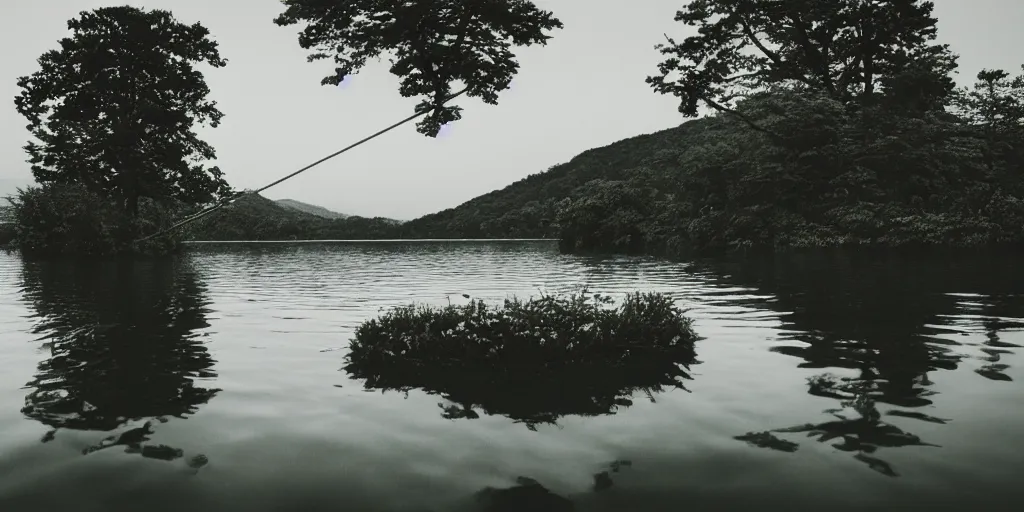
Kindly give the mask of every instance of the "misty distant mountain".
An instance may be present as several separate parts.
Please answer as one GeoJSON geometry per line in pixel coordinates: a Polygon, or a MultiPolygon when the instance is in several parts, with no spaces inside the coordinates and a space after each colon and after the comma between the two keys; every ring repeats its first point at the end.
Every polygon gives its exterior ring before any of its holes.
{"type": "Polygon", "coordinates": [[[330,219],[341,219],[350,217],[350,215],[336,212],[323,207],[289,199],[274,200],[279,205],[286,208],[314,215],[320,217],[330,219]]]}

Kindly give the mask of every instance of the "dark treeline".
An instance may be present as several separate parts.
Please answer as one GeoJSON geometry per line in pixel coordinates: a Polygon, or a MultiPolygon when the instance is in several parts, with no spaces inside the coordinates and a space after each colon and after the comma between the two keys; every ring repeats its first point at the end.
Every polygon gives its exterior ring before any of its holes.
{"type": "Polygon", "coordinates": [[[470,237],[559,236],[566,250],[669,253],[736,248],[862,245],[970,246],[1020,243],[1024,238],[1024,127],[1024,80],[1001,70],[983,70],[972,87],[956,88],[953,84],[956,56],[945,46],[934,44],[935,23],[930,2],[704,0],[689,3],[676,18],[702,32],[679,43],[671,40],[659,49],[668,56],[659,75],[647,80],[659,92],[679,96],[681,112],[694,117],[702,105],[716,114],[658,133],[630,139],[584,153],[564,164],[462,205],[409,223],[406,228],[437,236],[470,237]]]}
{"type": "MultiPolygon", "coordinates": [[[[158,232],[197,207],[237,197],[215,164],[216,151],[193,131],[196,126],[217,127],[223,118],[197,65],[219,68],[228,65],[208,29],[200,23],[186,24],[165,10],[117,6],[84,11],[66,23],[71,34],[38,58],[38,70],[17,80],[16,110],[27,119],[31,140],[24,146],[37,186],[20,192],[13,198],[15,231],[0,234],[25,254],[70,254],[165,253],[178,247],[180,232],[143,244],[137,242],[142,236],[158,232]]],[[[420,98],[418,131],[434,137],[442,125],[461,119],[461,107],[445,104],[459,81],[466,95],[496,105],[498,93],[506,89],[519,68],[513,48],[546,43],[549,32],[563,25],[552,14],[524,1],[465,2],[450,0],[393,4],[382,12],[378,1],[283,0],[283,12],[271,22],[281,26],[306,25],[298,33],[298,45],[311,53],[309,61],[330,58],[338,66],[321,84],[334,86],[378,56],[391,59],[391,72],[400,78],[400,95],[420,98]]],[[[376,237],[384,221],[352,219],[341,223],[268,222],[258,229],[232,229],[231,220],[237,212],[228,212],[226,226],[205,228],[218,237],[274,238],[307,237],[351,238],[376,237]]]]}
{"type": "MultiPolygon", "coordinates": [[[[1024,79],[1002,70],[982,70],[971,87],[955,87],[957,55],[938,43],[932,2],[914,0],[696,0],[685,5],[675,18],[697,35],[656,47],[666,58],[647,81],[655,92],[679,97],[679,112],[695,119],[680,126],[584,152],[572,160],[451,209],[398,225],[383,219],[322,219],[256,207],[261,198],[214,215],[184,235],[197,239],[450,238],[559,237],[565,250],[673,254],[734,249],[840,246],[983,246],[1018,244],[1024,239],[1024,79]]],[[[179,120],[216,124],[222,115],[205,97],[207,89],[199,72],[170,71],[158,58],[142,66],[148,48],[170,40],[175,30],[190,43],[172,47],[187,62],[223,63],[204,27],[177,23],[167,12],[105,7],[68,23],[76,35],[40,59],[42,70],[22,80],[18,106],[39,142],[27,145],[37,180],[46,187],[79,187],[52,193],[69,200],[84,190],[110,205],[109,220],[68,216],[62,202],[24,194],[15,210],[19,228],[15,238],[22,248],[93,252],[166,225],[183,210],[232,194],[217,168],[181,163],[214,159],[214,153],[179,120]],[[85,79],[61,64],[81,60],[103,27],[116,27],[126,34],[114,54],[127,63],[136,62],[153,83],[141,84],[124,75],[85,79]],[[76,95],[68,108],[52,107],[70,82],[89,94],[76,95]],[[104,243],[63,243],[69,232],[94,233],[104,243]]],[[[460,109],[440,104],[458,81],[469,87],[469,94],[492,104],[519,67],[507,45],[543,44],[561,22],[527,2],[467,3],[436,0],[447,8],[434,12],[403,4],[362,24],[359,15],[375,7],[366,1],[346,2],[343,9],[310,0],[287,0],[278,25],[309,22],[298,41],[315,59],[333,57],[339,68],[323,82],[329,85],[358,70],[374,55],[394,55],[403,96],[421,96],[430,113],[418,126],[425,135],[435,135],[438,125],[459,119],[460,109]],[[422,38],[424,25],[444,38],[422,38]],[[499,53],[500,65],[491,63],[489,50],[499,53]],[[505,8],[517,16],[498,16],[505,8]]],[[[86,59],[85,64],[103,70],[103,63],[86,59]]]]}
{"type": "Polygon", "coordinates": [[[250,194],[187,227],[183,234],[190,240],[210,241],[267,240],[295,240],[384,239],[393,237],[397,222],[391,219],[352,216],[343,218],[330,219],[285,207],[259,195],[250,194]]]}

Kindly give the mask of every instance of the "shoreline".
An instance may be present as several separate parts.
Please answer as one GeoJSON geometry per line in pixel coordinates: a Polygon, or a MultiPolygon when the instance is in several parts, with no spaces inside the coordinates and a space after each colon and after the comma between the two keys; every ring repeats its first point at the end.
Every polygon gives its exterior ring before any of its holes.
{"type": "Polygon", "coordinates": [[[222,241],[210,240],[190,240],[180,242],[184,245],[234,244],[300,244],[323,243],[390,243],[413,242],[542,242],[557,242],[561,240],[554,238],[435,238],[411,238],[409,239],[314,239],[292,240],[226,240],[222,241]]]}

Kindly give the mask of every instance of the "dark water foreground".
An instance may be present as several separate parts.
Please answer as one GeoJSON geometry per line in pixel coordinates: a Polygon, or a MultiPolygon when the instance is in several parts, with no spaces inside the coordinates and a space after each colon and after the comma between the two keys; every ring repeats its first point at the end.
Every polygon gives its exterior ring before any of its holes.
{"type": "MultiPolygon", "coordinates": [[[[264,245],[202,246],[175,260],[157,263],[43,264],[0,253],[0,511],[433,511],[928,510],[1017,510],[1024,488],[1024,268],[1012,256],[884,257],[843,253],[688,265],[640,259],[559,256],[552,243],[264,245]],[[571,291],[581,285],[613,295],[635,290],[666,292],[688,308],[702,337],[684,389],[636,390],[589,409],[560,402],[557,388],[543,401],[536,392],[458,403],[414,389],[371,391],[339,370],[353,328],[382,309],[415,301],[436,304],[537,293],[571,291]]],[[[568,386],[608,387],[595,376],[577,376],[568,386]]]]}

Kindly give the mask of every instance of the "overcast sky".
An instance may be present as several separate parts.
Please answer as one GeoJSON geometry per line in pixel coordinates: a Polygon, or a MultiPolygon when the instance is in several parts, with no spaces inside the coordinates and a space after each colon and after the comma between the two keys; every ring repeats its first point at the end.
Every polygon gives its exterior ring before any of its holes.
{"type": "MultiPolygon", "coordinates": [[[[463,98],[464,117],[436,140],[419,135],[411,123],[267,191],[267,197],[297,199],[346,213],[407,219],[453,206],[566,160],[587,149],[681,123],[674,98],[654,94],[643,79],[654,72],[660,56],[652,47],[663,39],[662,33],[684,38],[686,28],[671,19],[686,0],[536,0],[537,5],[555,12],[565,25],[546,46],[518,50],[522,70],[495,107],[463,98]]],[[[68,33],[65,22],[83,10],[126,3],[139,7],[167,9],[185,23],[201,22],[210,29],[229,65],[206,73],[213,96],[226,116],[220,127],[199,131],[218,151],[218,163],[236,188],[257,188],[409,115],[417,100],[402,98],[385,62],[369,65],[341,89],[318,84],[334,66],[329,62],[307,63],[296,39],[298,27],[277,27],[271,20],[284,9],[278,0],[158,0],[136,1],[56,0],[2,0],[0,15],[0,195],[33,181],[22,148],[27,139],[26,122],[13,108],[17,77],[36,71],[36,58],[68,33]]],[[[981,68],[999,67],[1016,72],[1024,58],[1024,0],[935,0],[941,39],[961,55],[959,80],[967,84],[981,68]]]]}

